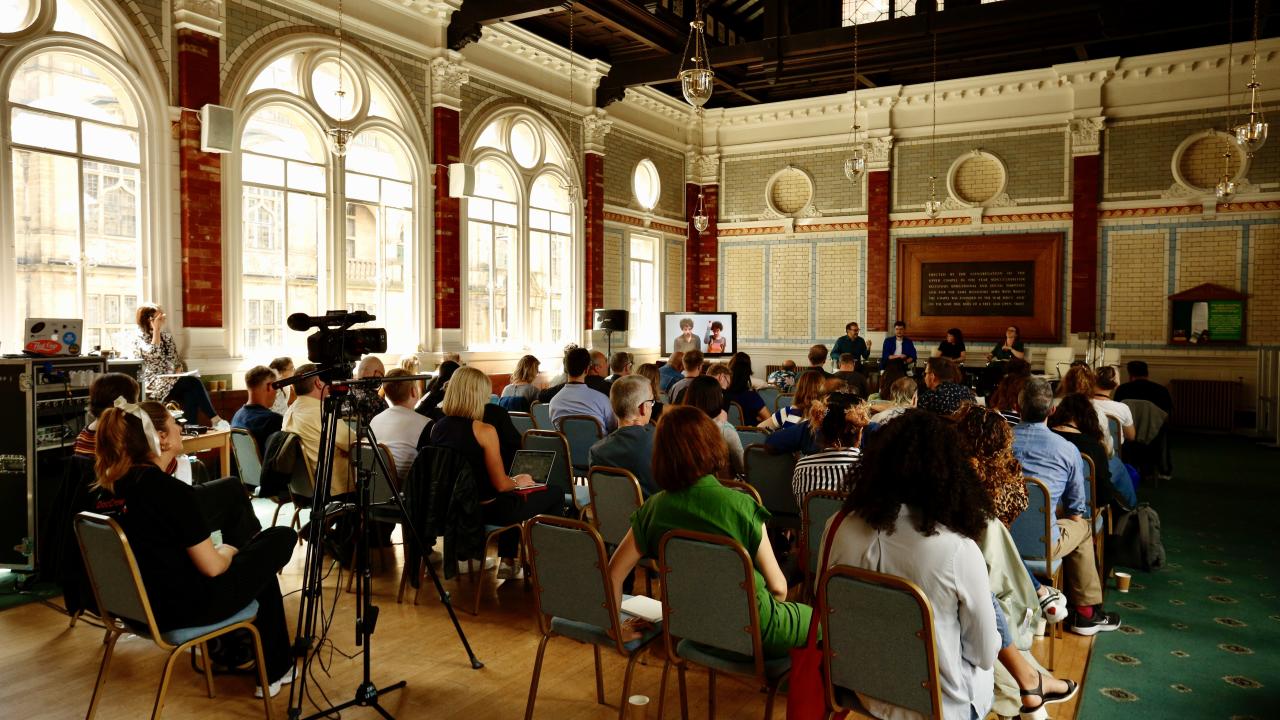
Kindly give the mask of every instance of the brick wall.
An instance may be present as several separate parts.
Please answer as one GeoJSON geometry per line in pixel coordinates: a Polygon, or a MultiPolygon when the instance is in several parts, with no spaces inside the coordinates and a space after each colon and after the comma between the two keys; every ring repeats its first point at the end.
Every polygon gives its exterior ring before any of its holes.
{"type": "Polygon", "coordinates": [[[1168,330],[1167,273],[1163,271],[1168,261],[1168,231],[1163,229],[1113,232],[1109,235],[1109,249],[1106,330],[1115,333],[1118,342],[1163,343],[1168,330]]]}
{"type": "MultiPolygon", "coordinates": [[[[223,327],[222,208],[220,156],[200,151],[200,128],[197,115],[183,112],[177,125],[177,142],[179,149],[179,171],[183,301],[183,324],[188,327],[223,327]]],[[[217,71],[219,59],[218,38],[185,29],[177,32],[178,101],[181,107],[197,108],[220,100],[217,71]]]]}
{"type": "Polygon", "coordinates": [[[1215,187],[1224,172],[1233,178],[1239,169],[1242,153],[1236,148],[1235,143],[1222,135],[1215,134],[1205,136],[1188,146],[1180,159],[1180,170],[1186,180],[1195,187],[1207,189],[1215,187]],[[1231,158],[1224,163],[1224,155],[1227,151],[1231,153],[1231,158]]]}
{"type": "Polygon", "coordinates": [[[703,198],[703,210],[709,218],[708,230],[700,233],[695,229],[691,216],[687,218],[688,225],[686,241],[687,254],[686,269],[686,309],[697,312],[710,312],[721,309],[718,296],[718,212],[719,200],[718,185],[699,186],[689,183],[685,187],[685,205],[690,216],[696,211],[700,192],[703,198]]]}
{"type": "Polygon", "coordinates": [[[683,154],[657,145],[638,136],[615,127],[605,138],[606,158],[604,173],[605,201],[609,204],[643,211],[633,195],[632,182],[634,169],[641,160],[647,158],[652,161],[657,169],[661,184],[659,199],[653,210],[655,215],[673,219],[682,218],[684,214],[683,187],[685,176],[685,159],[683,154]]]}
{"type": "Polygon", "coordinates": [[[1097,324],[1098,294],[1098,268],[1099,176],[1100,160],[1097,155],[1073,157],[1073,204],[1072,227],[1069,246],[1071,275],[1068,296],[1070,307],[1068,331],[1074,333],[1095,331],[1097,324]]]}
{"type": "Polygon", "coordinates": [[[448,195],[448,177],[446,164],[460,161],[459,142],[459,112],[446,107],[438,106],[433,109],[434,126],[433,143],[435,165],[434,198],[434,267],[435,275],[434,310],[435,328],[461,329],[460,201],[448,195]]]}
{"type": "Polygon", "coordinates": [[[610,308],[623,308],[628,306],[624,302],[624,255],[623,251],[624,235],[621,230],[606,229],[604,233],[603,266],[603,307],[610,308]]]}
{"type": "Polygon", "coordinates": [[[1222,225],[1217,227],[1199,228],[1174,228],[1177,242],[1177,257],[1174,292],[1181,292],[1205,283],[1213,283],[1236,290],[1240,289],[1241,256],[1243,230],[1238,226],[1222,225]]]}
{"type": "Polygon", "coordinates": [[[867,249],[865,293],[866,304],[865,329],[871,331],[884,331],[893,326],[888,321],[890,305],[890,226],[889,215],[890,199],[889,195],[890,179],[889,170],[867,173],[868,198],[867,249]]]}
{"type": "Polygon", "coordinates": [[[1250,343],[1280,343],[1280,225],[1252,226],[1249,234],[1250,246],[1250,257],[1247,314],[1247,333],[1250,343]]]}
{"type": "Polygon", "coordinates": [[[722,162],[723,193],[722,221],[746,221],[760,219],[766,215],[768,208],[766,201],[768,182],[776,173],[789,165],[803,170],[814,179],[814,205],[820,214],[833,215],[856,214],[863,211],[863,189],[860,181],[851,182],[843,175],[843,162],[848,153],[846,146],[841,145],[791,151],[758,153],[725,157],[722,162]]]}
{"type": "Polygon", "coordinates": [[[850,321],[862,317],[863,305],[858,279],[860,274],[862,244],[848,242],[817,245],[815,249],[816,257],[816,276],[814,280],[816,336],[820,338],[829,337],[833,338],[843,333],[845,325],[850,321]]]}
{"type": "Polygon", "coordinates": [[[665,267],[665,283],[663,307],[665,311],[672,312],[685,310],[685,295],[684,291],[685,271],[685,243],[678,241],[666,241],[665,246],[665,253],[664,257],[665,267]]]}
{"type": "Polygon", "coordinates": [[[997,162],[988,156],[978,155],[963,162],[957,169],[954,180],[956,191],[962,201],[975,203],[982,203],[994,197],[1001,189],[1003,174],[997,162]]]}
{"type": "Polygon", "coordinates": [[[1025,204],[1069,201],[1068,175],[1068,158],[1065,133],[1061,128],[1031,129],[957,136],[938,136],[936,146],[936,158],[931,165],[930,152],[931,140],[927,138],[895,142],[893,150],[894,183],[893,194],[893,208],[895,212],[920,211],[928,197],[928,179],[931,169],[937,178],[939,199],[946,199],[946,178],[948,170],[956,159],[977,148],[999,157],[1008,170],[1007,193],[1013,201],[1025,204]]]}
{"type": "Polygon", "coordinates": [[[812,201],[814,192],[808,177],[801,171],[793,168],[785,170],[774,178],[769,189],[769,196],[773,207],[780,212],[789,215],[799,212],[812,201]]]}
{"type": "Polygon", "coordinates": [[[585,157],[584,167],[585,179],[584,207],[585,215],[583,288],[584,298],[584,328],[588,330],[594,326],[592,308],[606,307],[604,293],[605,258],[603,216],[604,198],[604,173],[605,157],[589,152],[585,157]]]}
{"type": "Polygon", "coordinates": [[[764,337],[764,305],[762,301],[766,290],[760,279],[768,277],[765,264],[765,248],[757,246],[734,246],[723,251],[722,261],[723,279],[723,310],[737,312],[739,340],[764,337]]]}

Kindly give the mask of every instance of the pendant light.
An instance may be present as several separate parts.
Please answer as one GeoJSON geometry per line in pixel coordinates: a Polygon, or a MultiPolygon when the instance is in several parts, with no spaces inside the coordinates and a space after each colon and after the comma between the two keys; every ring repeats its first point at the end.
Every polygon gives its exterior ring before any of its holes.
{"type": "Polygon", "coordinates": [[[928,218],[934,218],[940,213],[942,204],[937,198],[936,177],[936,113],[937,91],[936,87],[937,79],[937,35],[935,30],[932,34],[932,75],[931,108],[932,112],[931,133],[928,187],[929,196],[924,207],[924,212],[928,218]]]}
{"type": "MultiPolygon", "coordinates": [[[[567,73],[569,80],[568,94],[569,112],[570,118],[575,112],[575,72],[576,68],[575,55],[575,3],[570,1],[567,5],[569,30],[568,59],[569,72],[567,73]]],[[[573,130],[571,121],[567,127],[567,134],[570,139],[570,152],[574,153],[573,164],[575,170],[581,169],[585,174],[585,168],[581,164],[585,158],[585,143],[580,141],[585,133],[585,122],[580,122],[577,134],[573,130]],[[576,143],[578,147],[572,147],[576,143]]],[[[578,187],[571,176],[564,185],[570,205],[576,204],[578,197],[578,187]]]]}
{"type": "Polygon", "coordinates": [[[859,140],[858,133],[860,129],[857,120],[858,107],[857,98],[858,87],[860,83],[859,66],[859,26],[855,14],[853,20],[853,71],[854,81],[852,102],[853,106],[853,122],[849,132],[850,138],[850,153],[844,162],[843,168],[845,177],[851,181],[855,181],[862,176],[866,169],[866,153],[864,143],[859,140]]]}
{"type": "MultiPolygon", "coordinates": [[[[1231,116],[1232,106],[1231,99],[1233,55],[1234,2],[1230,2],[1229,7],[1228,38],[1228,54],[1226,88],[1226,100],[1224,112],[1225,120],[1229,136],[1231,132],[1231,116]]],[[[1228,200],[1235,194],[1236,186],[1231,171],[1232,149],[1229,142],[1222,155],[1223,159],[1223,173],[1214,190],[1217,198],[1224,201],[1228,200]]]]}
{"type": "Polygon", "coordinates": [[[681,68],[678,74],[684,99],[694,108],[700,110],[712,96],[714,85],[714,74],[711,68],[705,39],[701,0],[698,0],[695,18],[690,24],[691,30],[682,59],[681,68]]]}
{"type": "MultiPolygon", "coordinates": [[[[703,186],[699,183],[698,207],[692,219],[695,229],[700,233],[705,232],[709,226],[709,218],[706,213],[704,207],[704,193],[703,186]]],[[[701,108],[697,108],[697,148],[698,156],[701,156],[703,149],[703,113],[701,108]]],[[[699,170],[697,180],[702,180],[701,173],[699,170]]]]}
{"type": "MultiPolygon", "coordinates": [[[[334,93],[338,100],[337,105],[337,113],[342,115],[345,111],[344,97],[346,93],[343,87],[343,76],[345,71],[344,58],[344,45],[343,22],[344,16],[343,1],[339,0],[338,5],[338,15],[337,32],[338,42],[337,87],[334,93]]],[[[328,141],[330,152],[336,157],[342,158],[346,155],[349,141],[354,133],[349,128],[345,127],[342,120],[338,120],[336,124],[327,130],[328,141]]]]}
{"type": "Polygon", "coordinates": [[[1268,126],[1258,100],[1258,92],[1261,87],[1257,79],[1257,70],[1259,19],[1259,0],[1255,0],[1253,20],[1253,42],[1251,60],[1251,79],[1246,87],[1250,93],[1250,109],[1247,121],[1235,127],[1232,132],[1236,142],[1250,158],[1265,144],[1268,136],[1268,126]]]}

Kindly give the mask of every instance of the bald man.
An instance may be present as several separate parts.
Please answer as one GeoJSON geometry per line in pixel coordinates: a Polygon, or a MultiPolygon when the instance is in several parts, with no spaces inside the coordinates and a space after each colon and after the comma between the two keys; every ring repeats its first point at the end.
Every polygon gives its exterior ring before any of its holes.
{"type": "MultiPolygon", "coordinates": [[[[353,413],[360,416],[366,424],[388,407],[380,388],[353,388],[352,393],[353,413]]],[[[366,355],[358,364],[354,375],[355,379],[380,378],[385,376],[385,366],[382,360],[372,355],[366,355]]]]}
{"type": "Polygon", "coordinates": [[[608,397],[612,383],[607,377],[609,373],[609,362],[607,356],[602,352],[597,350],[591,352],[591,361],[585,382],[588,387],[602,393],[608,397]]]}

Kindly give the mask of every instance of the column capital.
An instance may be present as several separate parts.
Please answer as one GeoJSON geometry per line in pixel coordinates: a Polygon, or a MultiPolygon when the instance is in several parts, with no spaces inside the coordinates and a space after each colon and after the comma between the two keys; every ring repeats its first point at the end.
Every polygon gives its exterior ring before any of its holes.
{"type": "Polygon", "coordinates": [[[691,154],[689,162],[689,173],[688,182],[700,185],[718,184],[719,178],[720,152],[713,152],[695,153],[691,154]]]}
{"type": "Polygon", "coordinates": [[[605,139],[613,127],[614,121],[604,117],[602,113],[599,112],[582,117],[583,129],[582,127],[583,136],[584,152],[605,155],[605,139]]]}
{"type": "Polygon", "coordinates": [[[457,53],[450,53],[450,56],[443,56],[432,59],[430,64],[431,82],[431,101],[433,106],[445,106],[455,110],[461,110],[461,87],[469,81],[469,70],[461,63],[461,56],[457,53]]]}
{"type": "Polygon", "coordinates": [[[174,0],[173,5],[174,30],[190,30],[218,38],[222,38],[222,26],[223,0],[174,0]]]}
{"type": "Polygon", "coordinates": [[[1088,155],[1096,155],[1100,153],[1100,143],[1101,133],[1105,126],[1105,116],[1072,119],[1069,123],[1069,130],[1071,137],[1071,148],[1073,157],[1088,155]]]}
{"type": "Polygon", "coordinates": [[[890,169],[891,157],[891,151],[894,139],[892,135],[886,135],[877,137],[869,137],[865,142],[867,166],[868,171],[884,171],[890,169]]]}

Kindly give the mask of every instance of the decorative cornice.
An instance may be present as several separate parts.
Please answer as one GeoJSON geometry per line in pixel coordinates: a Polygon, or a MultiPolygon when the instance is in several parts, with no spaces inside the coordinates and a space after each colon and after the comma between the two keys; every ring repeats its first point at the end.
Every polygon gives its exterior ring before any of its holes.
{"type": "Polygon", "coordinates": [[[793,230],[797,233],[808,233],[829,232],[859,230],[865,231],[868,226],[868,222],[841,222],[839,223],[828,223],[796,224],[793,230]]]}
{"type": "Polygon", "coordinates": [[[1097,155],[1100,151],[1100,140],[1101,134],[1105,127],[1105,117],[1097,117],[1072,119],[1069,124],[1069,131],[1071,139],[1071,148],[1073,157],[1092,155],[1097,155]]]}
{"type": "Polygon", "coordinates": [[[174,30],[190,30],[218,38],[222,38],[222,0],[174,0],[174,30]]]}
{"type": "Polygon", "coordinates": [[[1280,201],[1274,200],[1269,200],[1265,201],[1252,201],[1244,202],[1224,203],[1217,205],[1217,211],[1222,213],[1235,212],[1256,212],[1280,210],[1280,201]]]}
{"type": "Polygon", "coordinates": [[[718,236],[722,237],[745,236],[767,235],[780,234],[786,232],[786,226],[758,226],[756,227],[748,227],[722,228],[718,229],[718,236]]]}
{"type": "Polygon", "coordinates": [[[1024,213],[1014,214],[988,215],[983,218],[983,224],[998,224],[1044,222],[1067,221],[1073,219],[1073,213],[1068,211],[1058,212],[1024,213]]]}
{"type": "Polygon", "coordinates": [[[968,216],[960,217],[930,218],[890,220],[890,229],[899,228],[932,227],[966,225],[972,224],[972,218],[968,216]]]}
{"type": "Polygon", "coordinates": [[[638,227],[646,228],[670,234],[683,235],[687,233],[687,227],[683,225],[677,225],[649,218],[626,214],[608,210],[603,210],[603,220],[638,227]]]}
{"type": "Polygon", "coordinates": [[[690,174],[689,181],[695,184],[702,185],[715,184],[719,182],[720,153],[707,153],[692,155],[688,164],[690,174]]]}
{"type": "MultiPolygon", "coordinates": [[[[517,26],[506,22],[484,26],[479,43],[513,56],[531,65],[542,67],[561,77],[568,75],[571,69],[567,50],[517,26]]],[[[586,77],[594,89],[609,71],[611,65],[601,61],[588,59],[579,55],[573,58],[573,73],[575,77],[586,77]]]]}
{"type": "Polygon", "coordinates": [[[452,14],[460,8],[462,0],[373,0],[379,4],[411,10],[425,19],[436,24],[448,24],[452,14]]]}
{"type": "Polygon", "coordinates": [[[666,119],[683,122],[691,122],[692,110],[685,104],[679,103],[665,94],[647,87],[627,87],[624,92],[623,102],[632,104],[643,110],[666,119]]]}
{"type": "Polygon", "coordinates": [[[584,152],[599,154],[603,155],[605,151],[605,139],[613,127],[613,121],[600,114],[593,114],[582,117],[584,152]]]}
{"type": "Polygon", "coordinates": [[[1156,217],[1190,215],[1197,215],[1203,213],[1203,205],[1191,205],[1167,206],[1158,207],[1113,209],[1103,210],[1099,213],[1100,219],[1112,219],[1146,217],[1156,217]]]}
{"type": "Polygon", "coordinates": [[[431,76],[432,106],[445,106],[457,110],[461,110],[461,87],[469,81],[470,77],[468,69],[461,63],[461,56],[457,53],[451,53],[452,57],[438,57],[433,59],[430,64],[431,76]]]}

